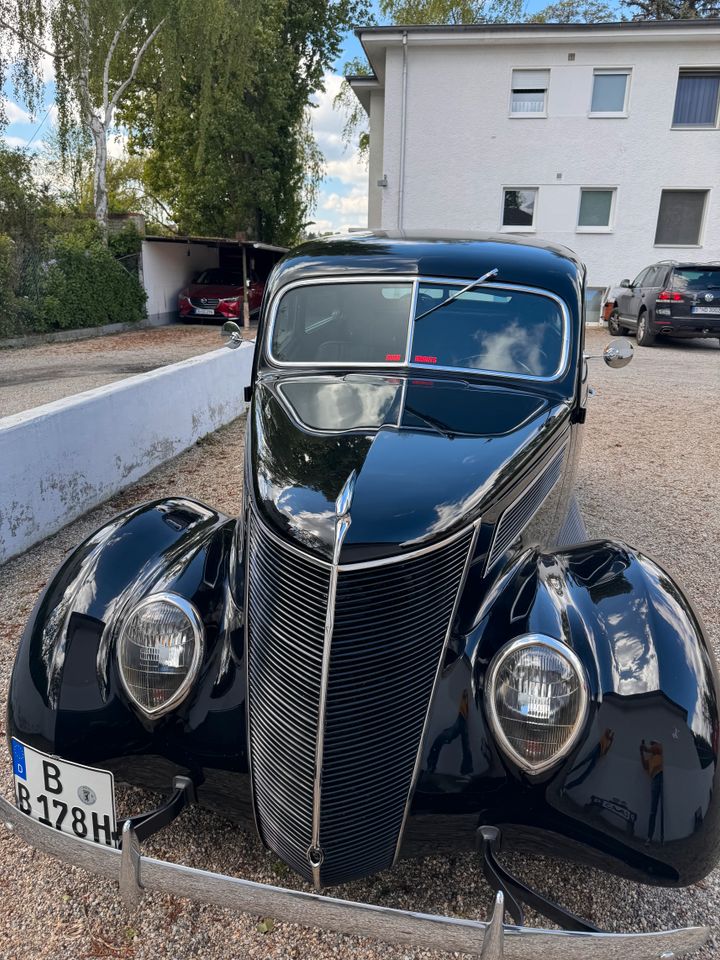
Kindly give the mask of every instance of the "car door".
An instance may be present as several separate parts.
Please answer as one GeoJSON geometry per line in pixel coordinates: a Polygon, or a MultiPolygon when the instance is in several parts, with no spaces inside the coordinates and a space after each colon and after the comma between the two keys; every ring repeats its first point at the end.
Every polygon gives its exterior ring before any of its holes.
{"type": "Polygon", "coordinates": [[[637,320],[642,300],[642,286],[646,279],[653,270],[653,267],[648,267],[641,272],[630,285],[630,287],[624,288],[617,298],[618,304],[618,311],[622,320],[628,322],[628,326],[634,329],[637,325],[637,320]]]}

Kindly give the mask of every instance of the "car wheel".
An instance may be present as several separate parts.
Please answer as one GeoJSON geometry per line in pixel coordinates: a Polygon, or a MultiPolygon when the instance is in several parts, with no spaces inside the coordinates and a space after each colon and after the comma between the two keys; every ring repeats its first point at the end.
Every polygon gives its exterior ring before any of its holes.
{"type": "Polygon", "coordinates": [[[621,324],[619,320],[619,313],[617,309],[614,309],[608,319],[608,331],[614,336],[622,336],[628,334],[628,328],[621,324]]]}
{"type": "Polygon", "coordinates": [[[649,317],[647,311],[643,311],[638,318],[637,335],[637,344],[644,346],[650,346],[654,345],[656,336],[650,325],[649,317]]]}

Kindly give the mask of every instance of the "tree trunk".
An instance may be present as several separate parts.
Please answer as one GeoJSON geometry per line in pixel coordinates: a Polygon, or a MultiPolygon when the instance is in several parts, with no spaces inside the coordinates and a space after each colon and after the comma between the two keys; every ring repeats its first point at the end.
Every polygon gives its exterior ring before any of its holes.
{"type": "Polygon", "coordinates": [[[98,117],[93,116],[91,122],[91,128],[95,149],[93,180],[93,192],[95,216],[104,242],[107,242],[108,230],[108,195],[106,178],[107,170],[107,139],[105,125],[98,117]]]}

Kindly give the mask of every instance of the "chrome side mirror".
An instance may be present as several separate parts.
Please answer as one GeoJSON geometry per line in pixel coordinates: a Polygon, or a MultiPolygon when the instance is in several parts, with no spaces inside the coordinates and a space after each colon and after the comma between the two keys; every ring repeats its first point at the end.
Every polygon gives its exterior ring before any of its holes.
{"type": "Polygon", "coordinates": [[[225,338],[229,338],[226,346],[231,349],[237,349],[243,342],[242,332],[238,324],[233,321],[226,321],[221,328],[221,336],[225,338]]]}
{"type": "Polygon", "coordinates": [[[624,339],[616,339],[607,344],[602,355],[605,362],[608,366],[615,369],[625,367],[633,358],[634,350],[630,340],[624,339]]]}

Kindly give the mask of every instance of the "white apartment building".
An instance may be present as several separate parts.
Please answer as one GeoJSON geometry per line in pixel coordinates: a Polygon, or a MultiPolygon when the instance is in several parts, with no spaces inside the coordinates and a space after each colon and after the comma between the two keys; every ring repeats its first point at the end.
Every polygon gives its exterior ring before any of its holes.
{"type": "Polygon", "coordinates": [[[564,244],[575,250],[588,266],[589,312],[598,309],[603,290],[658,260],[720,260],[720,19],[599,24],[544,24],[400,27],[377,27],[357,30],[373,72],[371,76],[351,78],[352,87],[368,114],[370,134],[368,226],[389,229],[433,228],[523,234],[564,244]]]}

